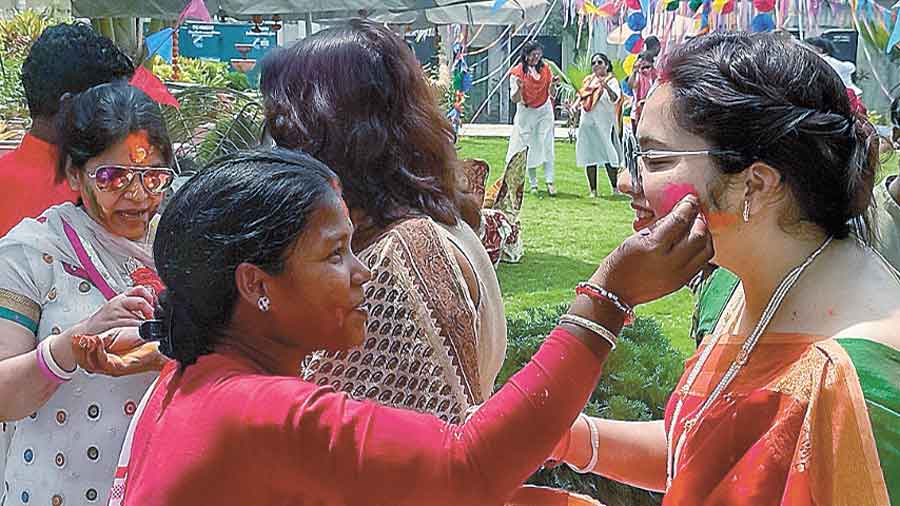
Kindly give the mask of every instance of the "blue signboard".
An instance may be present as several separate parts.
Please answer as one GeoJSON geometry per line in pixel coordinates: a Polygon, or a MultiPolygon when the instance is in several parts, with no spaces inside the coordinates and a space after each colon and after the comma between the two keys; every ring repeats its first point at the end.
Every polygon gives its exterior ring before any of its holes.
{"type": "Polygon", "coordinates": [[[247,23],[215,23],[187,22],[179,28],[179,55],[190,58],[211,59],[229,63],[231,70],[246,72],[252,86],[257,88],[259,80],[259,62],[266,53],[277,45],[277,34],[269,25],[263,24],[259,26],[247,23]]]}

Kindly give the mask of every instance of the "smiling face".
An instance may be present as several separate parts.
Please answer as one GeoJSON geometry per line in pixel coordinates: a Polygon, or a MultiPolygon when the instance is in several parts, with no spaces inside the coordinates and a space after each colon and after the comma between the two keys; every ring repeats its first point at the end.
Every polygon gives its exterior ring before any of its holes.
{"type": "Polygon", "coordinates": [[[367,312],[362,306],[364,301],[363,284],[370,279],[370,272],[350,250],[353,228],[342,199],[334,194],[325,199],[310,217],[304,231],[286,259],[284,270],[266,281],[267,294],[273,304],[270,313],[274,327],[280,336],[301,336],[302,342],[297,344],[309,349],[341,350],[361,344],[364,338],[367,312]]]}
{"type": "Polygon", "coordinates": [[[540,61],[543,55],[543,49],[537,48],[528,53],[526,59],[526,63],[530,66],[536,66],[540,61]]]}
{"type": "MultiPolygon", "coordinates": [[[[636,211],[633,226],[636,231],[648,227],[670,212],[676,203],[687,194],[694,194],[699,197],[704,217],[709,224],[713,238],[735,227],[739,221],[741,192],[726,183],[727,179],[715,166],[712,157],[705,155],[692,156],[675,156],[653,160],[642,158],[638,165],[642,181],[638,189],[627,172],[620,175],[617,188],[632,197],[632,208],[636,211]]],[[[642,151],[698,151],[711,149],[708,142],[680,127],[675,121],[672,89],[664,84],[648,98],[637,131],[638,143],[642,151]]]]}
{"type": "Polygon", "coordinates": [[[132,240],[141,240],[146,237],[150,221],[155,214],[164,195],[147,192],[141,182],[141,177],[135,177],[128,186],[119,191],[102,191],[98,189],[96,182],[90,175],[95,173],[97,168],[110,165],[140,167],[162,167],[166,165],[159,150],[150,144],[145,130],[130,134],[125,140],[111,146],[85,163],[84,167],[78,169],[70,167],[67,173],[71,186],[80,192],[82,201],[89,216],[102,225],[112,234],[132,240]]]}
{"type": "Polygon", "coordinates": [[[592,61],[592,72],[599,77],[605,77],[609,71],[608,67],[603,59],[598,57],[592,61]]]}

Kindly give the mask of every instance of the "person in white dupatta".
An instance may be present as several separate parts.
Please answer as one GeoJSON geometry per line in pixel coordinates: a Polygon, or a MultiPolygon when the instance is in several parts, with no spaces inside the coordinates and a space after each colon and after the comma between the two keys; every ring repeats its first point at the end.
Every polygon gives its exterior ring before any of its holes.
{"type": "Polygon", "coordinates": [[[142,321],[152,317],[155,294],[164,289],[154,269],[149,224],[176,173],[170,169],[172,150],[158,105],[138,89],[122,83],[100,85],[77,95],[64,98],[60,118],[60,163],[56,176],[81,194],[79,205],[68,203],[48,208],[38,219],[25,219],[0,240],[0,399],[0,421],[16,423],[9,450],[4,487],[7,503],[55,505],[89,503],[105,498],[129,421],[137,407],[137,403],[165,360],[152,344],[144,346],[133,329],[142,321]]]}

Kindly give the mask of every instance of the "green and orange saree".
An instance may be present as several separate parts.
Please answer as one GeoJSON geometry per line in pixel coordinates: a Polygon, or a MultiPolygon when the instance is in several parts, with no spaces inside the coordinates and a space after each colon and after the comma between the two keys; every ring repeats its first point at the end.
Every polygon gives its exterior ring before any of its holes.
{"type": "MultiPolygon", "coordinates": [[[[732,300],[698,353],[687,361],[686,369],[690,371],[705,346],[714,346],[692,388],[685,388],[685,374],[669,401],[665,421],[671,449],[684,434],[680,452],[674,452],[673,476],[663,504],[794,505],[877,505],[900,504],[900,351],[866,339],[834,339],[801,334],[766,333],[735,379],[695,425],[685,431],[685,423],[710,393],[738,353],[744,338],[730,334],[737,300],[732,300]],[[683,398],[684,404],[676,420],[673,416],[675,404],[683,398]]],[[[718,275],[727,292],[734,276],[718,275]]]]}

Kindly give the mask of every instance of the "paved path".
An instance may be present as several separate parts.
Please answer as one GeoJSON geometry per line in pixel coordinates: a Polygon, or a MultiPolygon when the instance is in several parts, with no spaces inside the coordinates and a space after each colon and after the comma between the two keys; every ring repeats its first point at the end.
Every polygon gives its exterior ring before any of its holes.
{"type": "MultiPolygon", "coordinates": [[[[464,124],[461,129],[460,135],[464,137],[466,136],[475,137],[504,137],[508,138],[512,129],[512,125],[502,124],[490,124],[474,123],[472,124],[464,124]]],[[[555,138],[560,139],[568,139],[568,130],[558,122],[555,131],[555,138]]]]}

